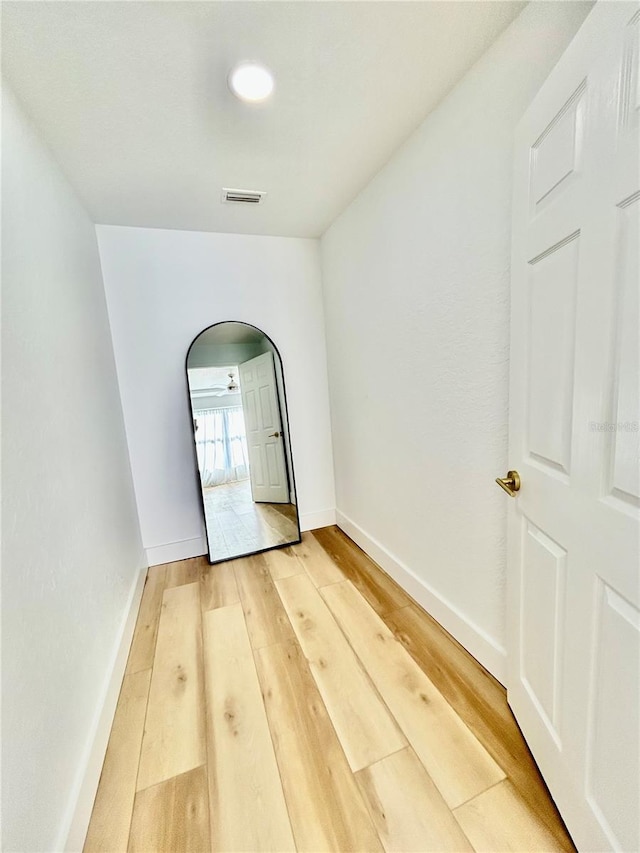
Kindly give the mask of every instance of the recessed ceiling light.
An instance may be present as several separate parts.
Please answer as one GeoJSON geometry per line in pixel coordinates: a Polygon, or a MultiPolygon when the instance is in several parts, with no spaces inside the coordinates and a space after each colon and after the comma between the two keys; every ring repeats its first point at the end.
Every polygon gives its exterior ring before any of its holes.
{"type": "Polygon", "coordinates": [[[231,91],[241,100],[252,103],[256,103],[266,100],[271,94],[274,88],[274,79],[272,73],[263,65],[252,62],[245,62],[238,65],[230,72],[228,80],[231,91]]]}

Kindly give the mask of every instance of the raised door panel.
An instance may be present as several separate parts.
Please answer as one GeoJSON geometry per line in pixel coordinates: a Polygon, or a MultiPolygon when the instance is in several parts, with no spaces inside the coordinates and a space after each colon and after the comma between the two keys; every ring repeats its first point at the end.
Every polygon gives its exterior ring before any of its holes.
{"type": "Polygon", "coordinates": [[[531,460],[546,470],[568,476],[570,470],[575,338],[575,302],[579,255],[579,234],[574,234],[549,249],[529,262],[529,320],[527,426],[527,447],[531,460]]]}
{"type": "Polygon", "coordinates": [[[629,21],[625,29],[620,91],[620,112],[621,126],[628,130],[637,129],[640,112],[640,12],[636,12],[629,21]]]}
{"type": "Polygon", "coordinates": [[[265,381],[270,382],[273,374],[273,362],[270,353],[264,353],[265,357],[258,361],[256,361],[256,379],[259,381],[265,381]]]}
{"type": "Polygon", "coordinates": [[[256,379],[256,374],[254,366],[249,363],[244,362],[241,367],[245,384],[253,384],[256,379]]]}
{"type": "Polygon", "coordinates": [[[567,553],[565,549],[530,522],[524,520],[524,539],[522,551],[521,604],[521,618],[520,671],[523,684],[555,743],[560,746],[559,726],[562,635],[567,553]]]}
{"type": "Polygon", "coordinates": [[[281,483],[283,470],[280,461],[279,449],[273,441],[265,445],[266,458],[269,475],[269,486],[279,487],[285,484],[281,483]]]}
{"type": "Polygon", "coordinates": [[[259,417],[256,397],[256,393],[254,389],[247,389],[243,396],[243,404],[245,415],[245,421],[248,433],[256,431],[259,427],[259,417]]]}
{"type": "Polygon", "coordinates": [[[261,444],[251,444],[250,449],[251,481],[253,487],[262,487],[267,485],[266,474],[267,468],[266,461],[264,457],[265,453],[265,447],[261,444]]]}
{"type": "Polygon", "coordinates": [[[531,147],[531,190],[530,201],[532,214],[537,214],[573,183],[579,171],[582,149],[583,117],[586,83],[582,83],[548,125],[531,147]]]}
{"type": "Polygon", "coordinates": [[[637,607],[599,578],[596,617],[595,655],[590,694],[591,698],[587,744],[588,763],[587,780],[587,795],[615,850],[640,850],[640,822],[638,806],[640,799],[638,764],[640,760],[640,683],[638,677],[640,670],[640,614],[637,607]],[[628,820],[631,815],[637,816],[635,821],[628,820]]]}
{"type": "Polygon", "coordinates": [[[261,428],[277,430],[277,421],[274,403],[272,386],[266,384],[260,386],[258,391],[260,400],[261,428]]]}
{"type": "Polygon", "coordinates": [[[640,434],[639,430],[640,410],[640,341],[638,333],[638,319],[640,312],[638,280],[640,275],[638,256],[640,249],[638,237],[640,226],[640,193],[635,193],[631,198],[618,206],[619,218],[616,279],[617,289],[617,316],[615,325],[613,367],[611,382],[611,417],[609,422],[601,426],[609,432],[609,451],[606,493],[632,507],[640,507],[640,434]]]}

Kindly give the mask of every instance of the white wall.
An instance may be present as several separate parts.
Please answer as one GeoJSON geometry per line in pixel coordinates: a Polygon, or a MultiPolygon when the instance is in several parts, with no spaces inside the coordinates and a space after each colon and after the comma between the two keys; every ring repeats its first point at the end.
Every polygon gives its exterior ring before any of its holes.
{"type": "Polygon", "coordinates": [[[95,791],[122,672],[139,591],[144,558],[138,525],[94,227],[8,90],[3,87],[2,120],[2,218],[3,348],[2,352],[3,568],[3,750],[2,785],[3,849],[11,852],[62,850],[70,828],[81,841],[95,791]]]}
{"type": "Polygon", "coordinates": [[[192,408],[194,412],[216,409],[223,409],[242,405],[241,395],[237,393],[238,394],[219,396],[205,396],[192,398],[192,408]]]}
{"type": "Polygon", "coordinates": [[[313,240],[100,226],[97,230],[120,387],[143,540],[152,564],[205,552],[200,502],[194,464],[184,364],[187,348],[198,332],[217,321],[234,320],[253,324],[270,336],[279,348],[284,366],[298,503],[303,529],[331,523],[335,506],[318,241],[313,240]]]}
{"type": "Polygon", "coordinates": [[[321,240],[338,516],[339,523],[384,565],[489,668],[502,677],[504,664],[505,496],[493,480],[508,469],[507,443],[510,219],[513,132],[517,121],[587,14],[590,4],[553,2],[529,5],[340,217],[321,240]],[[388,388],[402,404],[387,406],[388,388]]]}

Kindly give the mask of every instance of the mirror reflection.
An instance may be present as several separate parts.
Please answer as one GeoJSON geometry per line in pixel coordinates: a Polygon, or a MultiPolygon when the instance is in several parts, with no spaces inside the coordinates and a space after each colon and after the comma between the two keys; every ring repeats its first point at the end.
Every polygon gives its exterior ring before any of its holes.
{"type": "Polygon", "coordinates": [[[262,331],[243,323],[225,322],[207,328],[195,338],[187,354],[187,375],[195,448],[210,561],[213,563],[299,542],[300,534],[291,456],[282,364],[276,347],[262,331]]]}

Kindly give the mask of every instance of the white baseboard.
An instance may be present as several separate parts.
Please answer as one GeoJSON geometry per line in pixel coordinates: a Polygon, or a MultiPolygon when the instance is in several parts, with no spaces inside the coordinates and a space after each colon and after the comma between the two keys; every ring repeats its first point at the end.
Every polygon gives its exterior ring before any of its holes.
{"type": "MultiPolygon", "coordinates": [[[[72,791],[67,811],[55,849],[75,853],[83,849],[114,717],[147,573],[146,566],[136,574],[131,588],[121,624],[114,646],[114,650],[83,757],[72,791]]],[[[139,563],[144,566],[144,558],[139,563]]]]}
{"type": "MultiPolygon", "coordinates": [[[[149,566],[154,566],[208,554],[206,538],[203,536],[150,547],[146,549],[146,557],[149,566]]],[[[332,525],[336,523],[335,509],[328,509],[315,512],[300,514],[300,527],[302,531],[310,530],[332,525]]]]}
{"type": "Polygon", "coordinates": [[[336,524],[336,509],[327,509],[319,511],[307,513],[301,513],[299,517],[300,527],[301,531],[308,531],[336,524]]]}
{"type": "Polygon", "coordinates": [[[167,563],[204,555],[208,553],[207,543],[204,536],[188,539],[151,547],[146,549],[146,555],[149,566],[161,565],[167,563]]]}
{"type": "Polygon", "coordinates": [[[506,677],[506,650],[480,628],[472,623],[468,618],[391,553],[379,542],[339,510],[336,510],[336,524],[376,562],[422,607],[432,616],[488,670],[504,685],[506,677]]]}

